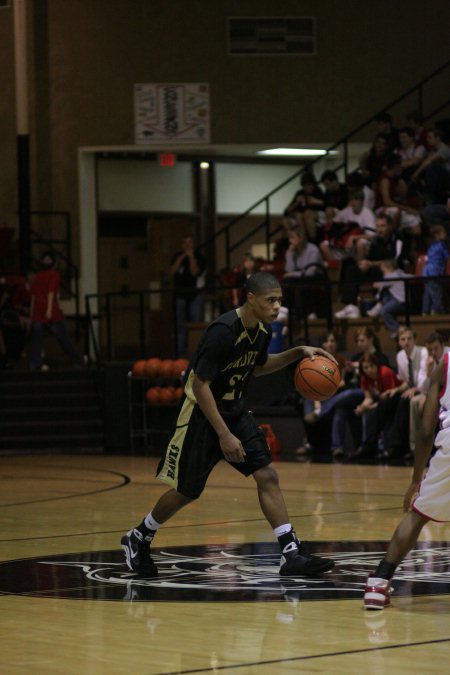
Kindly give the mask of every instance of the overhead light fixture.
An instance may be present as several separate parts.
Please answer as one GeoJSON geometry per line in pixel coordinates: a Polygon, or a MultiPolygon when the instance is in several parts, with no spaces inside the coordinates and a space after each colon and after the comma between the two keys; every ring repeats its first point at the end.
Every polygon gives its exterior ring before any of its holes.
{"type": "Polygon", "coordinates": [[[209,169],[210,167],[210,163],[206,161],[202,161],[201,163],[200,161],[200,168],[204,170],[209,169]]]}
{"type": "Polygon", "coordinates": [[[261,150],[256,153],[257,154],[273,156],[297,156],[301,157],[331,155],[336,155],[338,151],[328,151],[323,149],[311,148],[272,148],[274,149],[261,150]]]}

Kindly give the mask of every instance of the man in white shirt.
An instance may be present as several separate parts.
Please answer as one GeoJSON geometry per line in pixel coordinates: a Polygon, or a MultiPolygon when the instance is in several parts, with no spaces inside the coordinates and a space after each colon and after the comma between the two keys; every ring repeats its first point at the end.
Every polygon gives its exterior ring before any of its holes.
{"type": "Polygon", "coordinates": [[[389,433],[388,446],[382,455],[386,458],[409,458],[410,452],[409,425],[411,401],[420,394],[419,385],[421,375],[424,371],[428,353],[426,348],[415,344],[415,334],[411,328],[404,326],[399,328],[398,343],[401,348],[396,357],[398,376],[402,381],[395,391],[401,394],[394,419],[389,433]]]}
{"type": "Polygon", "coordinates": [[[425,362],[421,364],[420,370],[418,376],[418,395],[411,399],[410,410],[410,428],[409,432],[410,438],[410,448],[412,455],[415,451],[416,439],[421,428],[423,412],[426,399],[430,385],[431,376],[436,367],[442,360],[445,353],[450,351],[450,347],[444,345],[444,341],[442,335],[437,332],[433,332],[425,339],[425,346],[427,354],[425,362]]]}

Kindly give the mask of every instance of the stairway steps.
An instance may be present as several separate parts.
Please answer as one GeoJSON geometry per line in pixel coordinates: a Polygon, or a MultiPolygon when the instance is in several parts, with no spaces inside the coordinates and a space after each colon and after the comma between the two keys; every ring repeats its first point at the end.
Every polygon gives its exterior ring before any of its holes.
{"type": "Polygon", "coordinates": [[[104,424],[102,403],[98,390],[98,371],[76,369],[43,372],[17,371],[0,372],[0,451],[31,450],[74,449],[100,448],[104,447],[104,424]]]}
{"type": "Polygon", "coordinates": [[[101,434],[73,434],[69,435],[27,436],[13,437],[5,436],[0,438],[0,450],[20,450],[71,448],[102,448],[104,445],[104,436],[102,432],[101,434]]]}
{"type": "Polygon", "coordinates": [[[98,396],[92,392],[81,392],[77,394],[70,393],[50,394],[45,392],[38,394],[13,394],[0,396],[0,407],[2,409],[8,405],[15,407],[19,404],[25,407],[33,407],[36,405],[43,405],[57,407],[67,407],[76,406],[83,402],[85,403],[98,404],[98,396]]]}
{"type": "MultiPolygon", "coordinates": [[[[53,421],[55,418],[55,412],[56,408],[39,407],[35,406],[31,407],[24,407],[10,408],[3,405],[0,409],[0,423],[5,422],[22,422],[23,420],[32,421],[53,421]]],[[[101,420],[102,416],[101,407],[99,405],[87,407],[73,406],[64,408],[58,406],[57,413],[59,419],[81,419],[86,420],[97,419],[101,420]]]]}

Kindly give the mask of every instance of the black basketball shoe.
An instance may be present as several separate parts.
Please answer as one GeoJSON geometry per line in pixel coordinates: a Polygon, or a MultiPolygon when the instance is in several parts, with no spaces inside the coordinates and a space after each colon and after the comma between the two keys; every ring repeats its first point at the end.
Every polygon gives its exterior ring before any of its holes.
{"type": "Polygon", "coordinates": [[[280,576],[314,576],[332,570],[335,564],[333,560],[328,558],[314,555],[307,552],[301,544],[296,549],[289,543],[281,557],[281,563],[279,572],[280,576]]]}
{"type": "Polygon", "coordinates": [[[150,547],[148,541],[145,540],[141,532],[137,529],[133,529],[121,538],[121,544],[125,555],[127,567],[132,571],[142,575],[154,577],[158,575],[158,570],[150,555],[150,547]]]}

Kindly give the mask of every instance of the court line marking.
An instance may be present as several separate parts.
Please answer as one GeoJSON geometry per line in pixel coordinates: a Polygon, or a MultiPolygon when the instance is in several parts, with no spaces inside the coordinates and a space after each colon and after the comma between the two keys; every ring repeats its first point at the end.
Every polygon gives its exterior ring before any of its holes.
{"type": "Polygon", "coordinates": [[[231,669],[245,668],[255,666],[260,666],[280,664],[314,660],[324,658],[344,656],[382,651],[443,643],[450,642],[450,637],[438,639],[390,645],[386,645],[381,647],[375,647],[324,653],[305,656],[268,660],[264,661],[248,662],[237,664],[204,668],[172,671],[161,671],[151,675],[192,675],[196,673],[201,673],[216,672],[231,669]]]}
{"type": "MultiPolygon", "coordinates": [[[[49,502],[93,495],[121,488],[130,483],[131,479],[128,475],[123,473],[105,469],[90,469],[87,471],[95,471],[119,476],[122,480],[120,483],[96,490],[85,492],[76,493],[68,495],[59,496],[12,503],[0,504],[0,508],[26,505],[49,502]]],[[[56,468],[66,470],[73,470],[80,471],[80,468],[68,467],[54,467],[56,468]]]]}
{"type": "MultiPolygon", "coordinates": [[[[91,536],[95,536],[107,534],[119,534],[124,532],[128,528],[124,528],[104,531],[98,531],[75,533],[50,535],[7,539],[0,539],[0,543],[4,543],[24,541],[31,541],[45,539],[54,539],[66,537],[91,536]]],[[[170,529],[193,528],[239,524],[244,524],[254,522],[266,522],[265,517],[251,519],[218,521],[188,524],[184,523],[180,524],[164,524],[164,530],[170,529]]],[[[366,513],[368,511],[343,511],[345,512],[327,513],[320,513],[321,517],[328,515],[342,515],[366,513]]],[[[398,510],[402,507],[385,507],[377,509],[370,509],[370,513],[373,513],[398,510]]],[[[292,515],[291,518],[303,518],[314,517],[318,514],[312,514],[292,515]]],[[[62,498],[53,498],[57,500],[62,498]]],[[[87,494],[95,494],[93,493],[84,493],[87,494]]],[[[102,492],[107,490],[99,490],[102,492]]]]}

